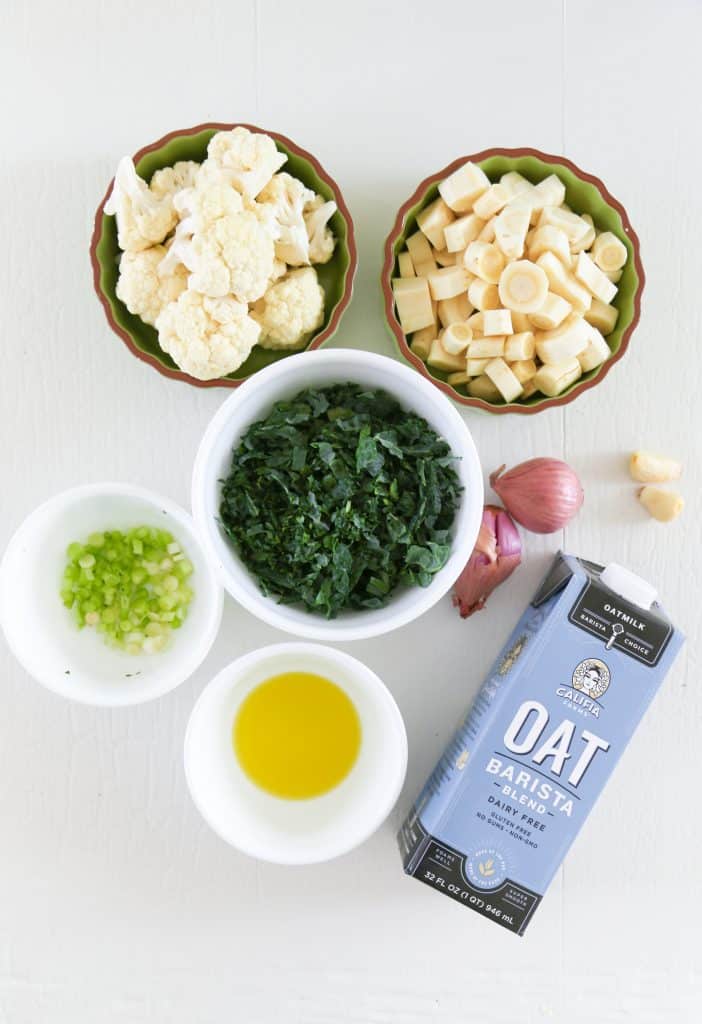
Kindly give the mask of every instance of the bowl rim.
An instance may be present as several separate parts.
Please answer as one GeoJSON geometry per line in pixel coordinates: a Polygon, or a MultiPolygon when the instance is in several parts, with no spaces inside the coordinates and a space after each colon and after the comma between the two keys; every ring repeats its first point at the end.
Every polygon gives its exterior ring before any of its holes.
{"type": "Polygon", "coordinates": [[[224,593],[220,578],[211,563],[192,515],[174,500],[160,493],[138,485],[117,481],[101,481],[66,488],[51,495],[31,510],[16,527],[7,544],[0,560],[0,629],[14,657],[32,679],[54,694],[77,705],[118,709],[136,706],[161,698],[185,683],[200,667],[210,652],[219,633],[223,613],[224,593]],[[170,518],[188,533],[188,543],[198,548],[206,573],[206,585],[202,588],[210,605],[207,630],[203,632],[198,651],[199,656],[185,674],[176,671],[161,685],[148,692],[141,688],[134,691],[129,700],[113,700],[108,696],[89,699],[55,683],[51,673],[38,675],[29,667],[14,635],[6,630],[4,609],[7,596],[7,564],[16,547],[24,542],[34,523],[55,505],[67,502],[74,503],[100,496],[118,496],[140,500],[164,511],[166,515],[166,523],[170,518]]]}
{"type": "MultiPolygon", "coordinates": [[[[281,133],[244,122],[204,122],[189,128],[174,130],[139,149],[132,158],[135,165],[145,156],[163,147],[173,140],[199,134],[205,130],[228,131],[240,126],[255,133],[268,135],[310,163],[318,176],[332,189],[337,207],[347,225],[346,245],[349,253],[349,265],[345,274],[342,294],[325,329],[315,336],[303,351],[311,351],[323,345],[337,330],[342,316],[351,301],[358,262],[358,256],[353,219],[339,186],[315,156],[281,133]]],[[[138,348],[129,333],[115,319],[110,303],[100,283],[102,269],[97,253],[97,249],[103,235],[104,207],[115,183],[113,176],[95,213],[90,246],[90,256],[94,289],[101,304],[110,327],[122,340],[132,354],[168,378],[202,388],[218,387],[237,388],[250,377],[237,380],[222,378],[199,380],[179,369],[166,366],[155,356],[138,348]]]]}
{"type": "Polygon", "coordinates": [[[183,741],[183,762],[187,788],[194,806],[213,833],[230,847],[248,856],[285,866],[300,866],[324,863],[345,855],[360,846],[373,836],[388,818],[401,794],[406,778],[408,762],[408,739],[403,715],[394,696],[380,675],[357,657],[327,644],[304,640],[271,643],[242,654],[224,666],[207,682],[190,711],[183,741]],[[399,761],[395,779],[389,780],[386,798],[378,813],[353,835],[323,855],[304,859],[292,856],[274,855],[253,843],[241,842],[234,843],[206,811],[199,798],[199,793],[192,780],[192,734],[196,717],[213,690],[225,690],[237,685],[243,673],[272,656],[286,654],[312,653],[330,665],[342,663],[373,695],[373,699],[384,704],[393,718],[398,744],[399,761]]]}
{"type": "Polygon", "coordinates": [[[493,147],[453,160],[444,168],[424,178],[412,194],[400,207],[384,244],[384,256],[381,279],[386,323],[391,332],[403,358],[446,395],[456,403],[500,415],[506,414],[531,415],[572,402],[582,393],[601,383],[612,368],[624,355],[628,348],[631,336],[640,319],[642,295],[646,279],[641,260],[639,238],[622,203],[613,196],[599,177],[584,171],[568,158],[529,147],[493,147]],[[547,164],[563,165],[582,181],[594,185],[606,202],[617,211],[621,219],[624,231],[632,243],[634,264],[638,278],[638,284],[634,297],[634,309],[631,321],[623,333],[619,349],[602,366],[597,375],[578,384],[565,395],[547,398],[532,406],[510,403],[495,405],[481,399],[461,394],[445,382],[432,376],[421,359],[412,352],[395,314],[391,282],[392,272],[395,262],[394,245],[402,230],[409,210],[417,203],[431,186],[450,174],[468,161],[477,163],[495,156],[519,157],[533,157],[547,164]]]}
{"type": "MultiPolygon", "coordinates": [[[[209,516],[205,498],[206,483],[211,475],[209,465],[215,441],[248,394],[269,384],[269,378],[273,378],[270,405],[276,400],[277,378],[284,377],[296,363],[293,358],[266,367],[247,382],[247,388],[228,397],[216,411],[205,428],[193,464],[191,499],[193,518],[203,545],[218,573],[220,581],[229,595],[260,621],[300,638],[323,643],[360,641],[387,634],[414,621],[427,612],[447,594],[471,553],[479,530],[484,500],[484,484],[479,454],[469,426],[456,407],[448,401],[444,407],[443,418],[451,421],[463,436],[463,461],[474,468],[465,472],[471,475],[471,515],[467,515],[463,535],[455,538],[447,565],[440,571],[445,574],[444,585],[436,589],[435,580],[426,588],[415,587],[415,602],[401,612],[392,608],[392,602],[380,610],[383,614],[373,623],[364,622],[363,612],[355,621],[344,623],[309,613],[304,621],[291,622],[281,610],[286,608],[258,591],[253,597],[239,583],[240,572],[256,582],[251,573],[222,563],[212,536],[219,528],[213,516],[209,516]],[[445,569],[453,563],[456,571],[451,579],[445,569]]],[[[388,367],[397,378],[403,378],[410,389],[424,390],[435,404],[437,398],[428,383],[397,359],[364,350],[336,348],[316,353],[315,358],[332,365],[350,360],[362,367],[388,367]]],[[[402,395],[399,385],[394,394],[403,405],[411,406],[411,394],[402,395]]],[[[246,423],[255,421],[256,415],[246,423]]]]}

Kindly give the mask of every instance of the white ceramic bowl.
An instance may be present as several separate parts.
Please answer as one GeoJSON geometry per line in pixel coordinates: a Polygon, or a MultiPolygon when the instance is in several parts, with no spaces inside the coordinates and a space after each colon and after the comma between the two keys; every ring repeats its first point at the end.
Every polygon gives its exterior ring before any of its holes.
{"type": "Polygon", "coordinates": [[[316,640],[348,641],[367,638],[386,633],[417,618],[443,597],[459,576],[475,545],[481,520],[483,504],[483,482],[478,455],[469,430],[456,408],[427,380],[395,360],[368,352],[351,350],[305,352],[265,368],[243,384],[218,410],[204,433],[195,461],[192,489],[192,508],[197,529],[227,591],[250,612],[269,624],[290,633],[316,640]],[[398,399],[402,406],[423,416],[440,435],[444,437],[460,460],[455,465],[464,489],[453,527],[454,541],[449,560],[427,588],[413,587],[397,593],[383,609],[344,612],[329,621],[304,609],[280,604],[274,598],[263,595],[255,578],[249,573],[218,523],[222,479],[229,473],[232,449],[250,424],[265,417],[278,400],[290,398],[306,387],[321,387],[349,381],[384,390],[398,399]]]}
{"type": "Polygon", "coordinates": [[[120,706],[137,704],[166,694],[190,676],[206,657],[217,633],[222,615],[223,590],[199,543],[191,517],[178,504],[147,490],[124,484],[103,483],[75,488],[54,496],[28,516],[9,543],[0,566],[0,623],[12,652],[31,676],[54,692],[80,703],[105,706],[120,706]],[[78,630],[70,612],[63,606],[59,593],[68,543],[105,529],[124,529],[143,525],[167,528],[182,545],[194,567],[192,582],[194,596],[182,627],[172,633],[168,646],[156,655],[132,655],[108,647],[95,629],[78,630]]]}
{"type": "Polygon", "coordinates": [[[266,647],[241,657],[221,671],[206,687],[193,709],[186,732],[184,748],[185,773],[192,798],[206,822],[225,842],[254,857],[281,864],[311,864],[331,859],[355,848],[377,830],[394,806],[403,784],[407,765],[407,741],[403,721],[395,701],[380,679],[357,659],[331,648],[307,643],[287,643],[266,647]],[[303,800],[287,800],[272,796],[251,782],[242,770],[233,751],[232,730],[237,710],[250,691],[266,679],[283,671],[308,671],[325,676],[345,690],[361,718],[362,738],[358,757],[348,776],[336,787],[320,797],[303,800]]]}

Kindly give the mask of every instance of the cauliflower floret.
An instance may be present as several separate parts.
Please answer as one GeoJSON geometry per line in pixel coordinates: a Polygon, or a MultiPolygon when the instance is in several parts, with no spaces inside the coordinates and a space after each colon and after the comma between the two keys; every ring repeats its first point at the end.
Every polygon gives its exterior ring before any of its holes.
{"type": "Polygon", "coordinates": [[[271,275],[271,283],[277,281],[287,273],[288,269],[287,265],[283,261],[276,259],[274,262],[273,271],[271,275]]]}
{"type": "Polygon", "coordinates": [[[131,158],[123,157],[118,166],[112,191],[104,207],[105,214],[116,215],[119,247],[125,252],[138,252],[163,241],[178,221],[170,196],[158,198],[137,174],[131,158]]]}
{"type": "Polygon", "coordinates": [[[201,380],[217,379],[231,373],[244,363],[259,338],[260,326],[249,314],[247,306],[230,297],[214,299],[187,289],[178,299],[165,307],[156,320],[160,347],[171,356],[179,367],[191,376],[201,380]]]}
{"type": "Polygon", "coordinates": [[[264,294],[273,273],[275,256],[274,242],[251,211],[244,211],[223,216],[213,221],[203,231],[195,233],[190,241],[174,240],[174,253],[191,272],[188,288],[211,297],[221,297],[232,294],[242,302],[254,302],[264,294]]]}
{"type": "Polygon", "coordinates": [[[320,264],[327,263],[332,257],[335,245],[335,237],[326,225],[337,209],[336,203],[332,201],[325,201],[321,195],[316,195],[312,201],[306,204],[304,211],[304,219],[309,242],[309,256],[312,263],[320,264]]]}
{"type": "Polygon", "coordinates": [[[126,305],[129,312],[140,317],[147,324],[154,325],[159,314],[167,304],[176,301],[187,286],[187,272],[184,266],[177,264],[171,272],[163,274],[160,269],[167,254],[166,247],[160,245],[137,252],[124,252],[121,258],[116,293],[118,298],[126,305]]]}
{"type": "Polygon", "coordinates": [[[279,227],[279,236],[276,241],[276,257],[291,266],[306,265],[310,263],[308,234],[304,218],[304,207],[315,199],[315,193],[309,189],[299,180],[285,171],[274,176],[259,196],[259,204],[271,208],[279,227]]]}
{"type": "Polygon", "coordinates": [[[324,319],[324,292],[318,281],[316,271],[310,267],[292,271],[269,288],[265,295],[254,307],[252,315],[261,324],[261,336],[258,343],[264,348],[277,350],[303,348],[312,333],[320,327],[324,319]]]}
{"type": "Polygon", "coordinates": [[[154,172],[149,185],[151,191],[157,198],[174,197],[180,190],[192,187],[195,183],[201,165],[194,161],[180,161],[171,166],[165,167],[154,172]]]}
{"type": "Polygon", "coordinates": [[[208,145],[208,159],[223,170],[236,189],[249,198],[255,198],[287,159],[286,155],[279,152],[273,139],[262,133],[253,133],[243,127],[237,127],[230,131],[219,132],[213,136],[208,145]]]}
{"type": "Polygon", "coordinates": [[[182,190],[174,197],[174,206],[181,217],[185,218],[179,226],[182,234],[188,231],[194,233],[204,230],[214,221],[224,216],[241,212],[243,208],[243,201],[241,196],[232,185],[223,178],[212,178],[206,175],[198,178],[194,186],[182,190]]]}

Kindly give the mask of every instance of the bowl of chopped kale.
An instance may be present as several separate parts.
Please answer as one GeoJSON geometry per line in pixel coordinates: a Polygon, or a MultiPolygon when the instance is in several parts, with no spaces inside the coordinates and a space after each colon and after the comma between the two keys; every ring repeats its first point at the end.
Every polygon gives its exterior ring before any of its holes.
{"type": "Polygon", "coordinates": [[[346,641],[380,635],[414,620],[449,591],[473,550],[481,521],[483,488],[479,458],[469,430],[458,410],[426,380],[393,359],[362,351],[332,350],[298,355],[263,370],[222,405],[207,428],[196,457],[192,488],[193,515],[206,548],[228,592],[258,618],[287,632],[312,639],[346,641]]]}

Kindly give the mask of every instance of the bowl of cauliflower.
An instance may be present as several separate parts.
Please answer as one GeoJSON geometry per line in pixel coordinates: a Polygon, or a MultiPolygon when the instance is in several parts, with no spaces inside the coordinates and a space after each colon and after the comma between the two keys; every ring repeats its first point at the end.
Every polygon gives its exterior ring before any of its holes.
{"type": "Polygon", "coordinates": [[[313,156],[282,135],[251,126],[212,123],[174,132],[121,161],[96,214],[91,247],[94,285],[110,326],[133,354],[166,376],[198,386],[236,387],[258,370],[294,352],[318,348],[333,335],[350,300],[357,259],[352,219],[338,186],[313,156]]]}

